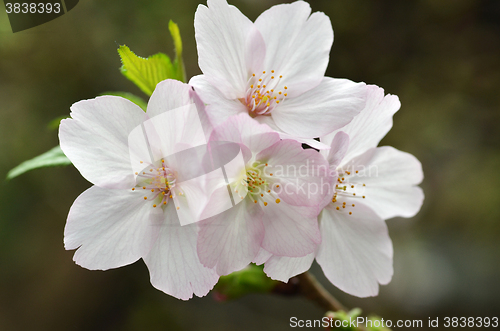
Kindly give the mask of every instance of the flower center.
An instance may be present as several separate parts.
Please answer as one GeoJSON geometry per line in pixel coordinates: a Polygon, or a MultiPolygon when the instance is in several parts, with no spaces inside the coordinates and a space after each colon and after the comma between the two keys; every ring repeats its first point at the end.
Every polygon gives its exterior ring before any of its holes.
{"type": "Polygon", "coordinates": [[[287,96],[287,86],[284,86],[280,83],[283,75],[276,75],[274,69],[269,72],[263,71],[261,75],[252,74],[252,75],[248,81],[248,88],[246,92],[246,96],[240,100],[243,104],[247,106],[250,116],[255,117],[261,115],[270,115],[272,110],[284,102],[287,96]]]}
{"type": "Polygon", "coordinates": [[[278,197],[277,191],[281,189],[279,184],[275,183],[272,173],[266,173],[264,170],[269,164],[262,164],[256,161],[251,167],[247,167],[242,174],[239,180],[232,184],[231,186],[235,193],[239,195],[242,200],[246,196],[255,203],[259,203],[266,207],[269,202],[281,203],[278,197]]]}
{"type": "MultiPolygon", "coordinates": [[[[355,208],[355,203],[349,203],[350,198],[361,198],[365,199],[366,197],[364,193],[366,185],[364,183],[360,184],[354,181],[352,181],[346,176],[351,176],[352,173],[349,171],[344,171],[337,169],[338,175],[337,183],[335,187],[335,192],[332,198],[332,202],[336,210],[340,212],[344,212],[348,211],[348,215],[352,215],[351,208],[355,208]]],[[[356,170],[353,174],[357,174],[360,172],[356,170]]]]}
{"type": "MultiPolygon", "coordinates": [[[[137,181],[137,185],[131,191],[140,191],[144,192],[144,201],[153,201],[153,207],[156,208],[157,206],[166,205],[170,199],[175,199],[179,195],[183,196],[183,192],[176,186],[176,172],[167,167],[163,159],[157,165],[149,164],[140,173],[136,171],[137,181]]],[[[144,161],[140,161],[141,165],[144,161]]]]}

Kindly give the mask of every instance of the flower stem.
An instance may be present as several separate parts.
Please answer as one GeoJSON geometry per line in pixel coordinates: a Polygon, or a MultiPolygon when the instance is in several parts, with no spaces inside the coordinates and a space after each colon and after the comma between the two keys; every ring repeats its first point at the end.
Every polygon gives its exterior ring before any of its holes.
{"type": "Polygon", "coordinates": [[[311,273],[306,272],[295,277],[299,280],[298,286],[300,293],[305,297],[314,302],[321,307],[327,311],[337,311],[341,310],[347,312],[349,311],[336,299],[325,289],[311,273]]]}

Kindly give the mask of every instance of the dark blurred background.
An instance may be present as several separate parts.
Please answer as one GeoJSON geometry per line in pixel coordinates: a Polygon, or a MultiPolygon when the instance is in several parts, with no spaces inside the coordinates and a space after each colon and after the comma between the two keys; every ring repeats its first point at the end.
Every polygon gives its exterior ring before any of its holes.
{"type": "MultiPolygon", "coordinates": [[[[365,313],[375,313],[387,319],[424,319],[449,316],[500,316],[500,91],[500,1],[458,0],[379,1],[365,0],[310,0],[313,11],[324,11],[330,18],[336,35],[327,74],[378,85],[401,99],[402,109],[394,116],[394,127],[382,143],[414,154],[423,164],[425,179],[422,184],[426,197],[421,213],[411,219],[393,219],[388,222],[395,249],[393,282],[380,288],[379,297],[361,299],[344,294],[326,281],[317,264],[312,270],[331,292],[348,307],[361,307],[365,313]]],[[[325,312],[304,299],[254,294],[235,301],[222,303],[215,301],[212,295],[183,302],[157,291],[150,285],[148,271],[142,261],[126,267],[105,272],[85,270],[72,262],[73,251],[64,251],[63,231],[68,210],[75,198],[89,186],[74,167],[38,169],[0,185],[0,330],[287,330],[290,316],[306,319],[321,318],[325,312]]],[[[161,51],[173,56],[173,46],[168,31],[169,18],[179,24],[184,43],[184,56],[188,77],[199,74],[194,36],[193,20],[198,1],[83,0],[69,13],[51,22],[22,32],[12,34],[5,12],[0,12],[0,177],[4,179],[8,170],[58,144],[57,132],[46,128],[51,119],[68,114],[72,103],[93,97],[105,91],[127,91],[146,97],[120,74],[117,45],[124,43],[139,55],[147,56],[161,51]]],[[[233,0],[234,4],[252,20],[277,1],[233,0]]]]}

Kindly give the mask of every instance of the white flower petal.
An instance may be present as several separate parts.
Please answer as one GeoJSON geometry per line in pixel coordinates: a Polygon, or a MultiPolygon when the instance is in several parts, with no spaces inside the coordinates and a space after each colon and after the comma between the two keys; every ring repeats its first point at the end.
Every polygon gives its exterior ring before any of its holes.
{"type": "Polygon", "coordinates": [[[419,187],[413,186],[420,183],[423,179],[423,175],[421,163],[412,155],[398,150],[388,146],[373,148],[355,158],[346,164],[346,169],[359,169],[359,173],[349,176],[349,180],[367,185],[360,187],[360,195],[364,195],[363,203],[371,207],[383,220],[397,216],[408,217],[412,217],[419,211],[424,199],[423,191],[419,187]]]}
{"type": "Polygon", "coordinates": [[[194,103],[191,97],[192,86],[188,85],[176,80],[167,79],[157,84],[157,85],[148,102],[147,111],[147,115],[151,118],[168,111],[182,107],[194,103]]]}
{"type": "Polygon", "coordinates": [[[248,114],[241,114],[227,119],[224,123],[215,128],[210,139],[213,140],[234,142],[246,146],[252,153],[257,153],[280,141],[279,135],[266,125],[260,124],[252,119],[248,114]]]}
{"type": "Polygon", "coordinates": [[[377,146],[380,141],[389,131],[392,127],[393,122],[392,117],[399,109],[401,105],[397,96],[393,95],[388,95],[384,97],[384,90],[374,85],[368,85],[367,89],[366,106],[351,122],[342,128],[329,134],[325,137],[321,137],[321,141],[326,144],[330,145],[333,138],[338,131],[342,131],[346,133],[350,136],[350,144],[349,149],[344,159],[345,163],[354,157],[363,153],[369,149],[377,146]]]}
{"type": "Polygon", "coordinates": [[[78,248],[74,256],[75,262],[85,268],[95,270],[104,270],[123,266],[134,262],[149,252],[159,231],[157,218],[151,213],[153,210],[152,203],[144,201],[141,193],[124,190],[105,189],[94,186],[81,194],[75,201],[70,210],[64,232],[64,240],[65,248],[69,250],[78,248]]]}
{"type": "Polygon", "coordinates": [[[264,237],[264,227],[262,221],[262,211],[259,205],[255,204],[247,198],[236,206],[220,214],[205,220],[199,222],[200,229],[198,237],[198,255],[202,263],[209,268],[216,268],[218,275],[226,275],[232,272],[243,269],[255,258],[259,251],[261,243],[264,237]]]}
{"type": "Polygon", "coordinates": [[[305,272],[310,269],[315,257],[315,253],[314,252],[302,257],[285,257],[273,256],[265,262],[264,272],[272,279],[281,281],[286,282],[292,277],[305,272]]]}
{"type": "MultiPolygon", "coordinates": [[[[174,80],[164,80],[157,85],[149,100],[147,114],[149,119],[144,122],[143,128],[138,128],[138,135],[144,140],[143,132],[145,133],[155,161],[168,156],[192,147],[203,145],[207,143],[200,114],[204,110],[198,110],[197,106],[191,97],[194,92],[191,86],[174,80]]],[[[141,152],[144,149],[137,149],[141,152]]]]}
{"type": "Polygon", "coordinates": [[[246,90],[246,85],[248,74],[248,70],[246,66],[247,38],[249,38],[253,28],[252,22],[239,11],[236,7],[228,5],[225,0],[208,0],[208,7],[203,5],[199,5],[195,15],[195,36],[197,44],[200,68],[212,84],[218,88],[228,99],[237,99],[243,97],[246,90]]]}
{"type": "Polygon", "coordinates": [[[320,84],[329,61],[329,54],[333,41],[333,32],[329,18],[323,13],[317,12],[310,15],[311,11],[308,3],[302,1],[298,1],[291,4],[283,4],[272,7],[261,14],[255,22],[255,26],[259,29],[266,43],[266,53],[265,70],[275,70],[276,74],[283,75],[282,83],[288,86],[289,96],[296,96],[320,84]]]}
{"type": "Polygon", "coordinates": [[[124,98],[113,96],[102,96],[94,99],[81,101],[71,105],[71,119],[62,119],[59,131],[60,146],[64,153],[69,158],[85,179],[98,186],[110,188],[130,188],[136,185],[129,156],[128,137],[129,133],[145,119],[145,115],[141,108],[124,98]]]}
{"type": "Polygon", "coordinates": [[[169,202],[165,208],[163,221],[160,234],[155,244],[148,255],[143,258],[149,270],[152,285],[156,288],[179,299],[186,300],[190,299],[194,294],[200,297],[205,295],[211,290],[218,280],[218,276],[214,270],[204,267],[199,261],[196,251],[197,232],[196,228],[196,224],[181,226],[177,217],[174,204],[169,202]]]}
{"type": "MultiPolygon", "coordinates": [[[[392,245],[385,222],[371,210],[361,204],[356,204],[351,216],[344,210],[336,211],[332,204],[323,210],[319,217],[322,240],[316,258],[327,278],[336,286],[347,293],[360,297],[374,296],[378,294],[378,284],[386,284],[391,280],[393,272],[392,261],[393,252],[392,245]]],[[[355,199],[347,198],[354,201],[355,199]]]]}
{"type": "Polygon", "coordinates": [[[274,255],[293,257],[302,257],[314,251],[316,247],[321,241],[321,237],[318,229],[317,214],[311,211],[311,207],[300,207],[289,205],[284,202],[276,203],[271,201],[263,209],[264,213],[263,220],[265,228],[265,236],[261,247],[274,255]]]}
{"type": "Polygon", "coordinates": [[[324,77],[320,84],[316,87],[295,98],[289,97],[272,111],[272,116],[277,126],[286,133],[306,138],[313,138],[323,136],[348,124],[362,110],[365,105],[366,91],[366,85],[363,83],[356,83],[349,80],[324,77]]]}
{"type": "Polygon", "coordinates": [[[221,124],[230,117],[242,113],[248,113],[246,106],[236,99],[227,99],[220,90],[215,86],[210,83],[205,75],[199,75],[191,78],[190,82],[188,83],[194,87],[196,92],[204,103],[206,104],[206,112],[211,122],[215,127],[221,124]]]}
{"type": "Polygon", "coordinates": [[[261,247],[257,255],[253,260],[252,262],[256,264],[256,265],[260,265],[264,263],[270,258],[273,256],[273,255],[262,248],[261,247]]]}

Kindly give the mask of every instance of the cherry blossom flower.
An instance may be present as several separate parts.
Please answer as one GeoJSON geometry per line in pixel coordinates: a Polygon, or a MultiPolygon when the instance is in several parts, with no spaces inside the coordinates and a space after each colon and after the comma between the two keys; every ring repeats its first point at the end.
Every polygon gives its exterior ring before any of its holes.
{"type": "Polygon", "coordinates": [[[187,147],[207,142],[200,124],[196,126],[196,116],[192,116],[193,112],[173,111],[182,107],[193,107],[193,91],[190,86],[176,81],[168,80],[158,84],[149,101],[146,114],[138,106],[123,98],[111,96],[105,96],[78,102],[71,107],[71,119],[62,120],[59,133],[61,148],[85,178],[95,185],[79,195],[70,209],[64,233],[64,242],[66,250],[77,249],[74,259],[77,264],[92,270],[103,270],[120,267],[134,262],[141,258],[145,261],[150,273],[152,285],[170,295],[186,301],[194,295],[205,296],[219,279],[215,271],[205,267],[199,261],[196,250],[197,236],[196,224],[181,226],[177,215],[178,207],[190,205],[190,195],[182,193],[190,189],[177,180],[177,175],[184,165],[180,162],[167,163],[163,157],[187,147]],[[148,136],[150,146],[134,136],[134,132],[145,130],[152,123],[147,120],[167,113],[177,114],[173,121],[161,121],[161,127],[148,136]],[[181,122],[190,124],[182,127],[181,122]]]}
{"type": "Polygon", "coordinates": [[[424,179],[420,162],[412,155],[387,146],[376,147],[392,126],[392,116],[400,107],[399,99],[393,95],[384,96],[383,89],[369,85],[366,107],[354,120],[340,131],[336,131],[321,139],[332,147],[329,151],[321,151],[328,161],[332,170],[337,170],[336,189],[330,202],[320,214],[318,219],[322,240],[316,251],[302,258],[282,258],[261,251],[260,263],[267,259],[264,270],[271,278],[287,281],[291,277],[308,270],[315,258],[328,279],[342,291],[361,297],[378,295],[378,284],[387,284],[391,280],[393,272],[392,262],[393,250],[387,227],[384,220],[395,216],[412,217],[418,212],[423,202],[423,192],[417,185],[424,179]]]}
{"type": "Polygon", "coordinates": [[[200,67],[204,74],[192,78],[190,82],[207,106],[207,112],[215,126],[221,123],[228,117],[240,113],[248,114],[257,121],[267,124],[281,134],[282,138],[294,139],[321,147],[312,138],[325,135],[348,124],[363,108],[365,103],[366,87],[365,83],[355,83],[349,80],[324,77],[329,58],[329,52],[333,42],[333,32],[329,18],[321,12],[311,13],[311,9],[307,3],[302,1],[274,6],[263,13],[253,23],[235,7],[227,4],[226,0],[208,0],[208,7],[199,4],[195,17],[195,28],[200,67]]]}
{"type": "MultiPolygon", "coordinates": [[[[218,275],[224,275],[243,268],[257,258],[261,247],[266,251],[278,256],[301,257],[313,252],[320,241],[317,219],[319,212],[328,201],[330,189],[334,184],[333,178],[328,175],[328,163],[317,151],[302,149],[301,144],[293,140],[281,140],[278,134],[266,125],[257,123],[244,113],[233,117],[214,129],[211,140],[238,143],[243,151],[245,165],[229,179],[229,188],[241,202],[226,212],[201,221],[198,242],[198,253],[200,260],[206,267],[216,268],[218,275]]],[[[227,187],[221,188],[227,193],[227,187]]],[[[214,199],[213,206],[218,203],[214,199]]]]}

